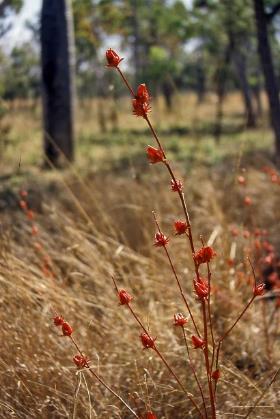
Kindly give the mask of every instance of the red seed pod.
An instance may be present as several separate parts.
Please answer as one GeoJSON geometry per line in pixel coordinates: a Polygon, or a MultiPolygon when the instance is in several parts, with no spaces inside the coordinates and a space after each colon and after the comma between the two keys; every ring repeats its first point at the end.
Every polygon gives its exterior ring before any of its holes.
{"type": "Polygon", "coordinates": [[[89,361],[87,357],[78,354],[73,357],[73,361],[74,363],[77,367],[79,369],[83,368],[88,367],[89,361]]]}
{"type": "Polygon", "coordinates": [[[132,300],[133,298],[126,290],[122,289],[118,291],[118,294],[121,306],[122,305],[129,304],[132,300]]]}
{"type": "Polygon", "coordinates": [[[137,99],[133,99],[132,102],[133,114],[136,116],[145,118],[147,115],[151,110],[151,108],[148,103],[142,103],[139,99],[135,98],[137,99]]]}
{"type": "Polygon", "coordinates": [[[156,414],[151,411],[148,411],[146,414],[145,419],[157,419],[157,418],[156,414]]]}
{"type": "Polygon", "coordinates": [[[118,54],[112,49],[111,48],[106,51],[107,65],[107,67],[118,67],[118,66],[123,59],[124,58],[120,58],[118,54]]]}
{"type": "Polygon", "coordinates": [[[168,244],[169,240],[170,239],[163,234],[164,233],[158,232],[155,235],[154,242],[154,246],[159,247],[164,247],[168,244]]]}
{"type": "Polygon", "coordinates": [[[176,179],[175,182],[172,178],[171,183],[171,190],[174,192],[179,192],[183,190],[183,184],[181,180],[176,179]]]}
{"type": "Polygon", "coordinates": [[[196,252],[194,253],[193,257],[196,263],[199,265],[203,263],[209,263],[211,259],[215,256],[216,256],[216,252],[214,251],[212,247],[208,246],[204,247],[203,247],[196,252]]]}
{"type": "Polygon", "coordinates": [[[174,234],[179,235],[185,234],[188,229],[188,226],[186,222],[184,221],[178,220],[174,222],[174,226],[176,233],[174,234]]]}
{"type": "Polygon", "coordinates": [[[253,290],[254,296],[260,296],[264,294],[265,288],[265,284],[263,283],[256,285],[253,290]]]}
{"type": "Polygon", "coordinates": [[[198,337],[193,335],[191,339],[192,339],[192,344],[193,342],[194,349],[203,348],[205,344],[205,341],[198,337]]]}
{"type": "Polygon", "coordinates": [[[176,313],[178,314],[174,314],[174,326],[179,326],[183,327],[188,321],[188,319],[181,313],[176,313]]]}
{"type": "Polygon", "coordinates": [[[73,332],[73,330],[71,326],[66,322],[64,321],[62,325],[62,332],[64,336],[71,336],[73,332]]]}
{"type": "Polygon", "coordinates": [[[137,101],[143,104],[149,104],[151,98],[147,88],[146,85],[147,84],[140,84],[138,87],[136,97],[137,101]]]}
{"type": "Polygon", "coordinates": [[[194,287],[196,294],[199,299],[203,299],[208,297],[209,293],[209,289],[207,281],[200,277],[198,279],[194,279],[193,284],[194,282],[194,287]]]}
{"type": "Polygon", "coordinates": [[[148,349],[150,348],[154,349],[155,347],[155,342],[156,338],[154,338],[145,333],[142,333],[140,336],[141,341],[143,346],[144,346],[144,349],[148,349]]]}
{"type": "Polygon", "coordinates": [[[164,160],[164,155],[162,151],[162,150],[154,148],[155,147],[149,146],[147,148],[147,155],[148,159],[151,164],[154,164],[165,161],[164,160]]]}
{"type": "Polygon", "coordinates": [[[53,321],[55,326],[62,326],[64,322],[64,320],[62,316],[55,315],[57,316],[53,317],[53,321]]]}
{"type": "Polygon", "coordinates": [[[218,381],[220,378],[221,377],[221,373],[219,369],[216,370],[212,372],[212,376],[213,380],[218,381]]]}

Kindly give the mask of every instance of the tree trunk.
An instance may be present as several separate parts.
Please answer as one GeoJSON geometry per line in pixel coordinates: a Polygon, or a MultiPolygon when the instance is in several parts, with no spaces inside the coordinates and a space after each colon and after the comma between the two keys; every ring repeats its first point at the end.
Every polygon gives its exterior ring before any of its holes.
{"type": "Polygon", "coordinates": [[[44,131],[44,146],[46,159],[57,165],[63,155],[69,160],[73,160],[74,154],[74,112],[75,90],[74,85],[75,69],[74,39],[72,13],[71,0],[43,0],[41,19],[41,44],[42,76],[44,131]]]}
{"type": "Polygon", "coordinates": [[[236,51],[233,55],[233,60],[235,65],[237,77],[238,79],[244,102],[246,114],[246,123],[247,127],[251,127],[252,128],[256,126],[256,117],[254,111],[252,100],[252,93],[248,81],[247,77],[246,64],[246,58],[243,53],[236,51]]]}
{"type": "Polygon", "coordinates": [[[265,81],[266,90],[269,102],[271,122],[274,131],[276,155],[277,160],[280,160],[280,105],[277,81],[274,70],[272,57],[268,35],[267,23],[263,0],[254,0],[254,5],[256,22],[258,43],[258,48],[260,59],[262,65],[265,81]]]}

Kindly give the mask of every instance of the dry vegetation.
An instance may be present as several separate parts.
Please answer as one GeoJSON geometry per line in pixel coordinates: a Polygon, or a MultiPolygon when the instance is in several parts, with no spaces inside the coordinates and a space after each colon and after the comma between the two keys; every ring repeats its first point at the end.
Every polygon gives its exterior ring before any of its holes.
{"type": "MultiPolygon", "coordinates": [[[[181,215],[176,196],[170,192],[169,182],[160,167],[150,167],[139,154],[148,140],[146,132],[130,133],[136,127],[126,125],[127,132],[111,134],[126,139],[109,149],[110,142],[96,146],[96,156],[94,141],[86,140],[90,134],[98,138],[97,128],[83,122],[94,120],[85,114],[79,121],[81,141],[78,164],[62,172],[47,173],[28,165],[38,158],[40,125],[20,113],[13,131],[14,141],[7,150],[0,193],[1,217],[0,243],[1,247],[0,272],[1,291],[0,418],[35,418],[128,418],[127,412],[85,372],[78,373],[72,362],[74,351],[67,338],[60,337],[51,320],[55,311],[62,314],[73,326],[76,339],[89,356],[95,369],[133,405],[137,403],[144,413],[146,406],[151,406],[160,419],[195,418],[191,406],[151,351],[143,351],[139,339],[139,329],[124,307],[119,306],[112,284],[111,275],[134,296],[134,307],[148,325],[159,346],[190,391],[195,391],[193,379],[188,369],[182,338],[172,324],[173,313],[184,310],[163,252],[153,247],[154,226],[151,211],[156,210],[165,231],[172,238],[170,250],[194,311],[199,311],[199,304],[194,298],[192,286],[192,262],[187,245],[182,238],[173,236],[172,222],[181,215]],[[55,279],[42,274],[40,257],[34,246],[30,224],[19,207],[19,190],[24,188],[29,192],[28,203],[34,211],[40,239],[52,261],[55,279]],[[120,164],[115,163],[124,150],[129,158],[120,164]],[[18,167],[20,153],[22,164],[18,167]],[[112,155],[111,168],[107,170],[112,155]]],[[[235,144],[228,144],[230,136],[222,138],[221,152],[215,148],[210,135],[203,140],[190,133],[169,139],[178,148],[167,147],[177,156],[183,151],[187,160],[193,149],[196,153],[196,164],[187,167],[182,161],[175,169],[179,176],[183,177],[197,244],[201,233],[206,241],[210,238],[218,254],[212,265],[215,293],[213,298],[215,331],[219,336],[241,310],[251,293],[250,270],[244,260],[249,239],[233,238],[229,231],[232,224],[251,230],[256,227],[269,229],[271,242],[279,249],[280,217],[279,184],[273,184],[259,168],[269,163],[263,153],[243,154],[251,138],[265,138],[265,144],[269,144],[270,132],[240,132],[235,144]],[[234,267],[227,264],[233,240],[238,244],[234,267]],[[244,166],[247,183],[245,189],[238,185],[236,178],[244,166]],[[188,138],[192,145],[196,140],[208,146],[201,152],[198,145],[188,149],[188,138]],[[248,208],[242,205],[245,194],[251,196],[254,204],[248,208]],[[214,156],[206,166],[207,150],[214,156]],[[244,278],[236,272],[245,272],[244,278]]],[[[279,363],[279,314],[272,299],[264,304],[257,300],[224,345],[221,365],[222,375],[218,391],[218,418],[242,418],[268,383],[279,363]],[[265,307],[268,324],[264,322],[263,307],[265,307]],[[267,329],[269,334],[269,352],[267,348],[267,329]]],[[[276,418],[280,416],[279,384],[275,382],[253,414],[254,418],[276,418]]],[[[173,126],[179,118],[175,111],[174,120],[155,120],[163,131],[173,126]]],[[[200,353],[192,349],[199,371],[201,362],[200,353]]],[[[125,113],[120,115],[121,126],[128,118],[125,113]]],[[[187,124],[199,114],[193,111],[187,124]]],[[[236,98],[232,98],[232,104],[238,108],[236,98]]],[[[207,104],[205,115],[213,109],[207,104]]],[[[129,123],[136,124],[135,119],[129,117],[129,123]]],[[[111,139],[109,134],[99,138],[111,139]]]]}

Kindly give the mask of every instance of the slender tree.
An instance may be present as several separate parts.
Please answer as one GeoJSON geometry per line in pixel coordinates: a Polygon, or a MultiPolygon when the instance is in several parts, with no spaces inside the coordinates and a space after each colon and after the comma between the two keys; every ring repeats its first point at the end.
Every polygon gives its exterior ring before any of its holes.
{"type": "Polygon", "coordinates": [[[67,159],[72,160],[74,155],[74,98],[75,100],[74,75],[75,63],[73,26],[71,0],[43,0],[41,19],[42,75],[43,102],[44,130],[44,143],[45,155],[47,159],[56,165],[59,163],[61,154],[65,156],[67,159]]]}
{"type": "MultiPolygon", "coordinates": [[[[276,155],[277,160],[280,161],[280,106],[278,85],[274,69],[272,56],[268,34],[268,30],[267,23],[272,16],[266,14],[263,0],[253,0],[254,5],[257,33],[259,55],[263,70],[266,90],[269,102],[271,121],[274,132],[276,155]]],[[[274,8],[274,14],[280,9],[280,3],[278,9],[274,8]]]]}

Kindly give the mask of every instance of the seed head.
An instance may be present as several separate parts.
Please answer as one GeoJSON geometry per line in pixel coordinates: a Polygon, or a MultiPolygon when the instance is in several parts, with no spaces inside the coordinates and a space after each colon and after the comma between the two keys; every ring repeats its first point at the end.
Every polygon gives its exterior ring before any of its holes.
{"type": "Polygon", "coordinates": [[[154,349],[155,347],[155,342],[156,338],[154,338],[145,333],[142,333],[140,336],[141,341],[144,348],[144,349],[148,349],[150,348],[154,349]]]}
{"type": "Polygon", "coordinates": [[[55,315],[57,316],[53,317],[53,321],[55,326],[62,326],[64,322],[64,320],[62,316],[55,315]]]}
{"type": "Polygon", "coordinates": [[[138,87],[137,91],[136,98],[139,103],[145,104],[149,104],[151,98],[150,95],[146,86],[146,84],[140,84],[138,87]]]}
{"type": "Polygon", "coordinates": [[[202,300],[203,299],[208,297],[209,293],[209,289],[207,281],[200,277],[198,279],[194,279],[193,284],[194,282],[194,287],[197,297],[202,300]]]}
{"type": "Polygon", "coordinates": [[[174,222],[174,226],[176,233],[174,234],[178,235],[181,235],[185,233],[187,231],[188,227],[187,223],[184,221],[178,220],[174,222]]]}
{"type": "Polygon", "coordinates": [[[260,284],[255,286],[253,292],[255,297],[256,296],[260,296],[264,294],[265,288],[265,284],[263,283],[260,284]]]}
{"type": "Polygon", "coordinates": [[[154,241],[154,245],[157,247],[164,247],[168,244],[169,240],[170,239],[163,234],[164,233],[158,232],[155,235],[154,241]]]}
{"type": "Polygon", "coordinates": [[[111,48],[106,51],[107,65],[107,67],[118,67],[118,66],[123,59],[124,58],[120,58],[118,54],[112,49],[111,48]]]}
{"type": "Polygon", "coordinates": [[[133,298],[126,290],[122,289],[118,291],[118,294],[121,306],[122,305],[129,304],[132,300],[133,298]]]}
{"type": "Polygon", "coordinates": [[[183,327],[188,321],[186,317],[181,313],[176,313],[178,314],[174,314],[174,326],[179,326],[183,327]]]}
{"type": "Polygon", "coordinates": [[[147,149],[147,155],[148,159],[151,164],[154,164],[165,161],[164,160],[164,156],[162,150],[155,148],[151,146],[148,146],[147,149]]]}
{"type": "Polygon", "coordinates": [[[66,322],[64,321],[62,324],[62,332],[64,336],[71,336],[73,332],[73,330],[71,326],[66,322]]]}
{"type": "Polygon", "coordinates": [[[191,339],[192,339],[192,344],[193,342],[194,349],[203,348],[205,344],[205,341],[198,337],[193,335],[191,339]]]}
{"type": "Polygon", "coordinates": [[[198,265],[205,263],[209,263],[211,259],[215,256],[216,256],[216,252],[214,251],[212,247],[208,246],[204,247],[203,247],[196,252],[194,253],[193,257],[195,261],[198,265]]]}
{"type": "Polygon", "coordinates": [[[89,362],[88,358],[84,356],[78,354],[74,356],[73,359],[74,364],[76,365],[78,369],[81,369],[87,367],[89,362]]]}
{"type": "Polygon", "coordinates": [[[171,190],[174,192],[181,192],[183,189],[183,184],[181,180],[176,179],[175,182],[172,178],[171,183],[171,190]]]}
{"type": "Polygon", "coordinates": [[[140,99],[136,98],[132,100],[132,101],[133,114],[136,116],[145,118],[150,111],[151,111],[151,107],[150,107],[148,102],[144,102],[144,104],[140,99]]]}
{"type": "Polygon", "coordinates": [[[212,372],[212,376],[213,380],[218,381],[220,378],[221,377],[221,373],[219,369],[216,370],[212,372]]]}

